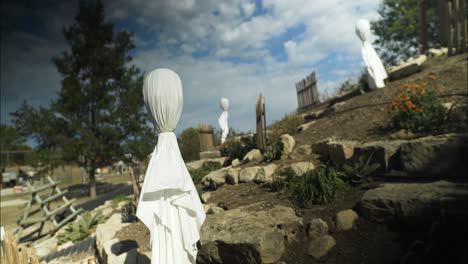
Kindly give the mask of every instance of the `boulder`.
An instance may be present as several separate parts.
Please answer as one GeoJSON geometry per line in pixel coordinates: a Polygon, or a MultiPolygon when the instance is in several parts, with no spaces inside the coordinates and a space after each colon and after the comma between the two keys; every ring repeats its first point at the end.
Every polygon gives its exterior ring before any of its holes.
{"type": "Polygon", "coordinates": [[[208,214],[216,214],[224,212],[224,209],[220,207],[216,206],[212,206],[208,211],[208,214]]]}
{"type": "Polygon", "coordinates": [[[211,192],[205,192],[201,194],[201,201],[206,204],[211,197],[211,192]]]}
{"type": "Polygon", "coordinates": [[[291,153],[291,158],[294,160],[298,160],[303,158],[306,157],[311,156],[309,155],[313,152],[312,151],[311,145],[307,144],[303,145],[301,145],[295,148],[292,154],[291,153]]]}
{"type": "Polygon", "coordinates": [[[71,241],[69,241],[63,244],[58,246],[57,251],[60,251],[74,245],[75,244],[71,241]]]}
{"type": "Polygon", "coordinates": [[[241,161],[240,163],[239,159],[235,158],[237,159],[235,159],[231,162],[231,166],[234,168],[239,167],[241,165],[241,161]]]}
{"type": "Polygon", "coordinates": [[[407,140],[412,139],[416,137],[416,135],[410,131],[403,129],[402,129],[398,131],[393,133],[390,136],[389,135],[390,139],[397,140],[407,140]]]}
{"type": "Polygon", "coordinates": [[[102,209],[101,212],[104,217],[108,218],[112,215],[113,211],[112,207],[106,207],[102,209]]]}
{"type": "Polygon", "coordinates": [[[311,162],[298,162],[291,164],[290,167],[295,173],[296,175],[301,176],[305,173],[310,170],[314,170],[315,168],[314,164],[311,162]]]}
{"type": "Polygon", "coordinates": [[[221,168],[221,169],[213,171],[208,174],[202,178],[202,183],[204,186],[208,186],[213,189],[215,189],[222,185],[226,184],[226,179],[228,168],[221,168]]]}
{"type": "Polygon", "coordinates": [[[333,111],[334,112],[338,112],[344,110],[347,103],[345,102],[340,102],[333,104],[331,107],[333,111]]]}
{"type": "Polygon", "coordinates": [[[227,170],[226,183],[234,185],[238,183],[239,181],[239,174],[240,168],[231,168],[227,170]]]}
{"type": "Polygon", "coordinates": [[[258,172],[260,171],[261,167],[257,166],[252,166],[254,167],[248,167],[244,168],[239,171],[239,182],[252,182],[255,178],[256,177],[258,172]]]}
{"type": "Polygon", "coordinates": [[[118,202],[118,203],[116,207],[116,210],[121,211],[122,211],[125,206],[130,202],[128,201],[122,201],[118,202]]]}
{"type": "Polygon", "coordinates": [[[226,211],[221,214],[208,215],[202,227],[200,243],[201,245],[197,259],[197,263],[203,264],[208,263],[273,263],[278,262],[285,250],[285,240],[292,241],[296,239],[296,235],[302,227],[302,219],[295,215],[294,209],[287,207],[277,205],[269,209],[264,209],[264,203],[258,203],[226,211]]]}
{"type": "Polygon", "coordinates": [[[369,190],[365,192],[359,204],[359,208],[362,216],[370,220],[382,223],[394,224],[404,224],[417,227],[425,224],[432,223],[440,214],[441,210],[444,210],[447,218],[461,219],[467,216],[468,200],[468,183],[456,183],[445,181],[437,181],[429,183],[387,183],[375,189],[369,190]]]}
{"type": "Polygon", "coordinates": [[[281,159],[285,159],[289,157],[289,156],[293,151],[295,145],[295,141],[293,137],[291,135],[287,134],[284,134],[280,136],[280,140],[282,148],[281,153],[282,151],[281,158],[281,159]]]}
{"type": "Polygon", "coordinates": [[[263,167],[259,170],[254,179],[255,182],[260,183],[269,183],[273,182],[273,176],[277,168],[277,165],[273,164],[269,164],[269,165],[263,167]]]}
{"type": "Polygon", "coordinates": [[[322,110],[318,110],[316,111],[310,112],[303,114],[302,115],[303,118],[305,122],[310,121],[317,119],[321,116],[324,111],[322,110]]]}
{"type": "Polygon", "coordinates": [[[200,152],[200,159],[202,160],[207,159],[211,159],[220,158],[221,156],[220,151],[216,150],[212,150],[210,151],[206,151],[200,152]]]}
{"type": "Polygon", "coordinates": [[[137,261],[139,253],[138,253],[137,249],[132,249],[119,255],[114,258],[112,264],[135,264],[139,263],[137,261]]]}
{"type": "Polygon", "coordinates": [[[244,163],[253,162],[259,162],[263,160],[263,156],[260,151],[261,150],[255,149],[253,149],[247,153],[244,157],[242,162],[244,163]]]}
{"type": "Polygon", "coordinates": [[[336,164],[341,164],[349,160],[353,157],[354,153],[354,149],[358,142],[354,141],[337,141],[331,140],[333,141],[329,141],[326,145],[327,150],[326,151],[327,156],[328,154],[328,159],[329,159],[336,164]]]}
{"type": "Polygon", "coordinates": [[[35,250],[36,248],[37,255],[39,258],[43,258],[50,254],[54,253],[57,251],[58,247],[58,239],[55,237],[53,237],[43,241],[36,245],[34,245],[35,250]]]}
{"type": "Polygon", "coordinates": [[[312,146],[312,152],[319,155],[323,158],[325,159],[328,158],[328,148],[327,144],[331,141],[333,141],[334,140],[330,138],[328,139],[322,140],[318,142],[313,143],[312,146]]]}
{"type": "Polygon", "coordinates": [[[391,169],[400,169],[399,152],[401,144],[406,141],[395,140],[393,141],[379,141],[371,142],[356,146],[353,159],[355,162],[362,158],[365,162],[370,158],[370,164],[379,164],[379,168],[383,171],[387,171],[391,169]]]}
{"type": "Polygon", "coordinates": [[[357,213],[351,209],[338,212],[335,217],[335,229],[338,231],[344,231],[352,229],[356,221],[359,217],[357,213]]]}
{"type": "Polygon", "coordinates": [[[306,130],[310,128],[316,121],[314,120],[315,121],[311,121],[303,124],[298,127],[297,130],[298,133],[306,130]]]}
{"type": "Polygon", "coordinates": [[[422,64],[427,60],[427,56],[425,55],[420,55],[419,57],[415,58],[410,58],[405,62],[397,66],[390,67],[387,71],[390,80],[395,81],[406,77],[418,72],[422,70],[422,64]]]}
{"type": "Polygon", "coordinates": [[[227,157],[222,157],[218,158],[215,158],[205,159],[194,161],[187,163],[186,164],[187,169],[191,171],[192,170],[196,170],[202,168],[202,166],[206,163],[210,162],[211,163],[218,163],[222,166],[224,165],[227,159],[227,157]]]}
{"type": "Polygon", "coordinates": [[[115,235],[118,231],[130,224],[131,223],[122,223],[121,218],[121,214],[117,213],[111,216],[106,222],[98,225],[96,229],[96,246],[100,255],[102,255],[103,251],[103,246],[105,242],[111,240],[115,235]]]}
{"type": "Polygon", "coordinates": [[[104,264],[120,264],[127,263],[129,264],[136,263],[138,252],[137,253],[138,243],[133,240],[128,240],[120,241],[117,239],[112,239],[105,242],[104,247],[102,258],[104,260],[104,264]]]}
{"type": "Polygon", "coordinates": [[[318,259],[323,257],[327,255],[330,250],[336,245],[336,241],[333,237],[329,235],[325,235],[316,239],[314,239],[310,241],[307,249],[307,253],[315,259],[318,259]]]}
{"type": "Polygon", "coordinates": [[[326,222],[319,218],[316,218],[311,220],[308,226],[308,236],[312,239],[316,239],[320,237],[324,236],[328,234],[329,228],[326,222]]]}
{"type": "Polygon", "coordinates": [[[448,53],[448,48],[439,48],[441,49],[430,48],[427,52],[429,56],[431,56],[436,57],[441,56],[448,53]]]}
{"type": "Polygon", "coordinates": [[[466,135],[448,134],[447,135],[431,136],[421,138],[405,142],[401,144],[401,165],[404,171],[412,173],[422,174],[426,176],[453,176],[466,177],[466,162],[468,137],[466,135]]]}

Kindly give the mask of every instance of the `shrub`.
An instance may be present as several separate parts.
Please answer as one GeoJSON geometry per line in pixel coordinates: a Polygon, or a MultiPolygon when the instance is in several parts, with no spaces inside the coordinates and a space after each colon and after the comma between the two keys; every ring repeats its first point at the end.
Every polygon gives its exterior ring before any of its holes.
{"type": "Polygon", "coordinates": [[[190,171],[194,184],[199,184],[203,178],[205,176],[211,172],[222,168],[222,166],[220,163],[216,162],[205,162],[200,169],[190,171]]]}
{"type": "Polygon", "coordinates": [[[231,158],[232,160],[238,158],[236,159],[242,160],[245,155],[251,150],[256,148],[255,137],[251,138],[243,138],[241,142],[233,140],[227,140],[222,146],[220,150],[222,156],[226,156],[231,158]]]}
{"type": "Polygon", "coordinates": [[[92,232],[98,224],[105,222],[105,218],[99,210],[95,213],[88,211],[80,216],[79,220],[71,223],[66,227],[65,232],[58,236],[59,244],[65,243],[69,241],[76,242],[84,239],[91,235],[92,232]]]}
{"type": "MultiPolygon", "coordinates": [[[[445,119],[445,112],[442,103],[433,87],[427,87],[427,82],[417,83],[405,84],[400,87],[400,90],[394,98],[391,108],[393,126],[397,129],[406,129],[415,132],[428,132],[438,128],[442,125],[445,119]]],[[[429,79],[433,82],[436,78],[434,74],[430,74],[429,79]]]]}
{"type": "Polygon", "coordinates": [[[117,196],[112,199],[112,206],[115,208],[118,204],[118,203],[123,201],[127,202],[131,202],[132,200],[133,199],[128,197],[128,196],[122,194],[117,196]]]}
{"type": "Polygon", "coordinates": [[[321,204],[321,205],[329,203],[334,200],[335,193],[340,188],[344,188],[348,185],[340,178],[340,174],[333,167],[319,166],[314,170],[310,170],[300,176],[296,175],[290,168],[284,173],[285,177],[279,177],[275,178],[272,184],[272,190],[285,190],[289,191],[294,202],[300,207],[309,207],[315,204],[321,204]]]}
{"type": "Polygon", "coordinates": [[[265,159],[267,162],[271,162],[271,161],[280,159],[281,158],[282,150],[282,145],[281,141],[277,140],[271,144],[267,146],[264,155],[265,159]]]}
{"type": "Polygon", "coordinates": [[[125,223],[132,223],[137,221],[136,212],[136,206],[133,202],[124,206],[124,211],[122,214],[122,222],[125,223]]]}
{"type": "Polygon", "coordinates": [[[351,185],[357,185],[366,182],[370,181],[370,176],[373,175],[380,166],[380,165],[375,163],[371,164],[372,155],[366,159],[365,156],[360,156],[357,162],[355,162],[348,164],[344,164],[338,168],[340,174],[345,182],[351,185]]]}

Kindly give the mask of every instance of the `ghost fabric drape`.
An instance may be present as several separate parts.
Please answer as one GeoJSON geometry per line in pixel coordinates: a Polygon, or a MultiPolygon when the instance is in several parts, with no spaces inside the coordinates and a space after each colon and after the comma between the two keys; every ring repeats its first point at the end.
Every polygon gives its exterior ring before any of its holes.
{"type": "Polygon", "coordinates": [[[182,110],[183,98],[181,81],[176,73],[168,69],[157,69],[147,75],[144,82],[143,91],[145,105],[157,132],[159,133],[158,142],[151,156],[145,176],[136,215],[146,225],[150,232],[152,255],[152,264],[176,264],[195,263],[197,252],[196,244],[200,237],[200,228],[205,219],[205,213],[193,182],[180,153],[176,136],[173,132],[178,122],[182,110]]]}
{"type": "Polygon", "coordinates": [[[374,49],[371,44],[369,40],[371,32],[370,31],[370,24],[368,20],[364,19],[360,19],[356,25],[356,35],[360,38],[361,42],[361,50],[363,59],[367,69],[368,81],[369,87],[372,89],[381,88],[385,87],[384,79],[388,77],[384,67],[379,57],[374,49]]]}
{"type": "Polygon", "coordinates": [[[223,111],[219,118],[218,119],[218,123],[222,131],[221,138],[221,143],[224,143],[227,137],[229,131],[228,120],[228,112],[227,112],[229,105],[229,100],[226,98],[221,98],[220,101],[220,106],[223,111]]]}

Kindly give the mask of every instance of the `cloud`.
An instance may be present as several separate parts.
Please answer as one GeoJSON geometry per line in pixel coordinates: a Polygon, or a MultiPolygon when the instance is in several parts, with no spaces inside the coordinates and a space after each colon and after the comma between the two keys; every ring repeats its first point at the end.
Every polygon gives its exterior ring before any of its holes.
{"type": "MultiPolygon", "coordinates": [[[[165,0],[156,1],[152,0],[104,0],[105,13],[110,21],[116,23],[117,30],[126,29],[134,32],[137,48],[132,54],[136,65],[146,72],[158,67],[168,67],[179,73],[184,84],[184,109],[177,131],[202,123],[210,123],[217,126],[216,121],[220,113],[218,102],[220,97],[228,97],[231,102],[229,124],[238,130],[255,130],[254,109],[255,101],[260,93],[265,96],[268,124],[297,109],[295,83],[314,70],[317,74],[319,93],[332,95],[343,80],[356,76],[360,69],[361,56],[358,38],[354,35],[354,22],[363,17],[373,19],[378,16],[376,9],[380,1],[370,0],[350,1],[338,0],[320,1],[298,0],[227,0],[222,2],[215,0],[183,0],[179,1],[165,0]],[[269,45],[274,41],[279,41],[278,45],[269,45]],[[300,26],[300,30],[291,30],[300,26]]],[[[11,57],[4,58],[2,50],[2,76],[9,75],[8,80],[2,79],[2,116],[25,98],[33,98],[40,104],[47,104],[60,86],[60,79],[49,59],[66,48],[61,33],[61,25],[68,25],[76,12],[77,5],[61,4],[40,9],[45,15],[35,19],[45,25],[42,33],[19,30],[18,25],[12,25],[17,35],[8,35],[7,43],[11,48],[11,57]],[[24,80],[22,72],[30,77],[24,80]],[[3,106],[5,102],[9,104],[7,108],[3,106]]],[[[15,13],[22,19],[20,7],[15,13]]]]}

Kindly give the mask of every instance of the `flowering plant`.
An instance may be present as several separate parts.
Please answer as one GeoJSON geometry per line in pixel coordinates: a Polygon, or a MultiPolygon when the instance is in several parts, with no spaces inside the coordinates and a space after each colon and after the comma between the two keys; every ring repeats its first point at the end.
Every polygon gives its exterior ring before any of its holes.
{"type": "Polygon", "coordinates": [[[391,106],[392,122],[394,127],[398,129],[406,129],[415,132],[428,132],[438,128],[445,121],[445,112],[442,103],[435,90],[435,81],[437,78],[435,74],[430,73],[428,77],[432,86],[428,86],[427,82],[413,83],[405,84],[401,86],[399,91],[394,98],[391,106]]]}

